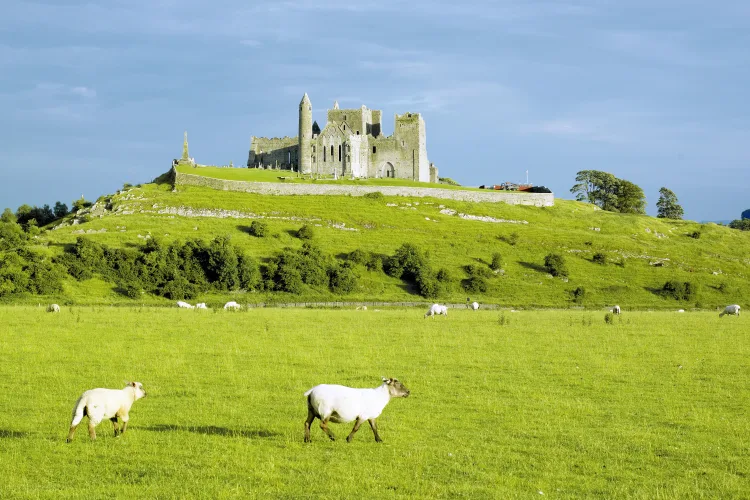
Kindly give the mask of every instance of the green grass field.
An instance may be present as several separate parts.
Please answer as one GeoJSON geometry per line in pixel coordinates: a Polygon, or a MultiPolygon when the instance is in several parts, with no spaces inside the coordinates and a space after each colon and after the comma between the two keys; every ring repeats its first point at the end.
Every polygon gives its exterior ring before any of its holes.
{"type": "Polygon", "coordinates": [[[60,314],[47,314],[42,307],[8,306],[0,307],[0,453],[2,498],[541,498],[747,498],[750,494],[750,355],[747,316],[720,318],[715,313],[625,312],[608,326],[601,311],[484,311],[452,310],[447,318],[422,319],[423,310],[295,310],[259,309],[239,312],[180,310],[176,308],[64,307],[60,314]],[[378,421],[384,443],[377,445],[364,425],[350,445],[343,440],[351,426],[331,425],[339,440],[333,443],[315,426],[311,445],[302,442],[306,409],[303,392],[317,383],[337,383],[359,387],[378,386],[380,376],[399,377],[412,392],[411,398],[393,400],[378,421]],[[95,387],[121,388],[126,380],[142,381],[149,395],[133,405],[128,433],[115,439],[107,422],[100,424],[98,441],[90,442],[83,426],[72,444],[65,444],[72,406],[82,391],[95,387]]]}
{"type": "MultiPolygon", "coordinates": [[[[142,246],[149,235],[168,241],[198,238],[209,241],[218,235],[229,235],[236,244],[261,262],[286,247],[300,248],[302,242],[293,235],[304,224],[315,226],[315,242],[326,253],[341,257],[356,249],[390,256],[404,242],[414,243],[427,252],[433,269],[446,268],[453,282],[440,301],[464,302],[467,295],[460,282],[468,277],[463,267],[470,264],[487,267],[494,253],[501,253],[503,271],[489,279],[488,292],[471,294],[472,300],[516,307],[575,307],[598,308],[615,304],[628,308],[680,309],[712,309],[734,303],[748,307],[743,298],[750,296],[750,233],[711,224],[669,220],[595,210],[593,205],[557,199],[554,207],[513,206],[500,203],[473,203],[431,198],[386,197],[380,200],[346,196],[276,196],[218,191],[207,188],[150,184],[108,197],[109,211],[103,199],[86,223],[43,232],[37,240],[37,249],[54,256],[82,235],[114,247],[142,246]],[[664,299],[655,292],[670,280],[690,281],[700,288],[696,299],[688,303],[664,299]],[[545,255],[554,251],[566,257],[570,271],[569,281],[551,278],[542,267],[545,255]],[[252,220],[262,219],[268,224],[270,237],[256,239],[247,233],[252,220]],[[572,302],[571,292],[580,286],[587,291],[581,303],[572,302]],[[596,253],[606,256],[606,266],[592,261],[596,253]],[[489,217],[498,222],[464,219],[459,214],[472,217],[489,217]],[[699,232],[699,239],[689,236],[699,232]]],[[[421,300],[414,290],[399,280],[358,266],[359,286],[350,295],[334,296],[326,289],[306,288],[301,295],[258,293],[238,294],[230,298],[244,303],[318,301],[408,301],[421,300]]],[[[134,301],[118,293],[116,286],[96,279],[77,283],[70,277],[63,294],[42,300],[70,304],[166,304],[166,300],[147,296],[134,301]]],[[[231,297],[200,296],[194,300],[224,302],[231,297]]],[[[13,302],[39,303],[38,297],[12,297],[13,302]]]]}

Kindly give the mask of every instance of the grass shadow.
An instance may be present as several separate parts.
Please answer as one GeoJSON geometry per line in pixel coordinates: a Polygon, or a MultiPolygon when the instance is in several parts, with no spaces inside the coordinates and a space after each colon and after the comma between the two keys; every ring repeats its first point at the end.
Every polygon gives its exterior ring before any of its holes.
{"type": "Polygon", "coordinates": [[[279,433],[262,429],[231,429],[223,427],[213,426],[187,426],[164,424],[143,427],[144,430],[155,432],[189,432],[204,435],[232,437],[255,438],[270,438],[281,435],[279,433]]]}
{"type": "Polygon", "coordinates": [[[659,296],[663,296],[662,292],[663,292],[662,288],[657,288],[644,286],[643,289],[653,294],[659,296]]]}
{"type": "Polygon", "coordinates": [[[518,261],[518,264],[528,269],[534,270],[539,272],[541,273],[548,274],[548,272],[546,268],[542,265],[537,264],[528,262],[520,261],[518,261]]]}
{"type": "Polygon", "coordinates": [[[0,429],[0,439],[16,439],[28,437],[28,433],[24,432],[12,431],[4,429],[0,429]]]}

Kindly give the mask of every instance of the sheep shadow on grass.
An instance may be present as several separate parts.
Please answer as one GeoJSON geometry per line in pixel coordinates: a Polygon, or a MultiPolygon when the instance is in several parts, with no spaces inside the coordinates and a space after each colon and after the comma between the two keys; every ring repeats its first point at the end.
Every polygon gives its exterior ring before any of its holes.
{"type": "Polygon", "coordinates": [[[232,437],[253,438],[270,438],[281,435],[279,433],[262,429],[232,429],[224,427],[212,426],[192,426],[161,424],[151,426],[143,427],[144,430],[155,432],[188,432],[205,435],[232,437]]]}
{"type": "Polygon", "coordinates": [[[0,429],[0,439],[18,439],[27,437],[28,433],[24,432],[14,431],[4,429],[0,429]]]}

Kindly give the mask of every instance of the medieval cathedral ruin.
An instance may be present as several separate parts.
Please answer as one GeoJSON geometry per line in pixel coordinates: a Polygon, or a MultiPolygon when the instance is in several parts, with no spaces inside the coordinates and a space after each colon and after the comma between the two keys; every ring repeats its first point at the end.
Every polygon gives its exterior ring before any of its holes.
{"type": "Polygon", "coordinates": [[[252,136],[247,166],[258,168],[277,168],[297,171],[303,174],[332,175],[337,178],[391,178],[406,179],[424,182],[438,182],[438,172],[436,167],[428,162],[426,149],[425,124],[419,113],[396,114],[393,136],[384,136],[381,131],[381,110],[369,110],[363,105],[357,109],[339,109],[337,101],[327,114],[327,123],[322,131],[316,122],[312,122],[312,104],[306,92],[299,106],[299,137],[269,138],[252,136]]]}

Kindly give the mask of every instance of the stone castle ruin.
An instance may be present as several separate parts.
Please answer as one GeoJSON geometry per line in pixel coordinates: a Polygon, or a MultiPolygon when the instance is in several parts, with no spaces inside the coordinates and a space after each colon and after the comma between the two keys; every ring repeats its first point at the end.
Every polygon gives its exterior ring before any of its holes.
{"type": "Polygon", "coordinates": [[[299,137],[268,138],[252,136],[247,166],[257,168],[276,168],[296,171],[304,174],[331,175],[335,178],[393,178],[427,182],[438,182],[438,172],[436,167],[428,161],[426,149],[425,124],[419,113],[395,114],[394,135],[384,136],[381,130],[381,110],[369,110],[365,105],[355,109],[340,109],[337,102],[327,113],[327,123],[323,131],[312,119],[312,103],[305,92],[299,107],[299,137]]]}

